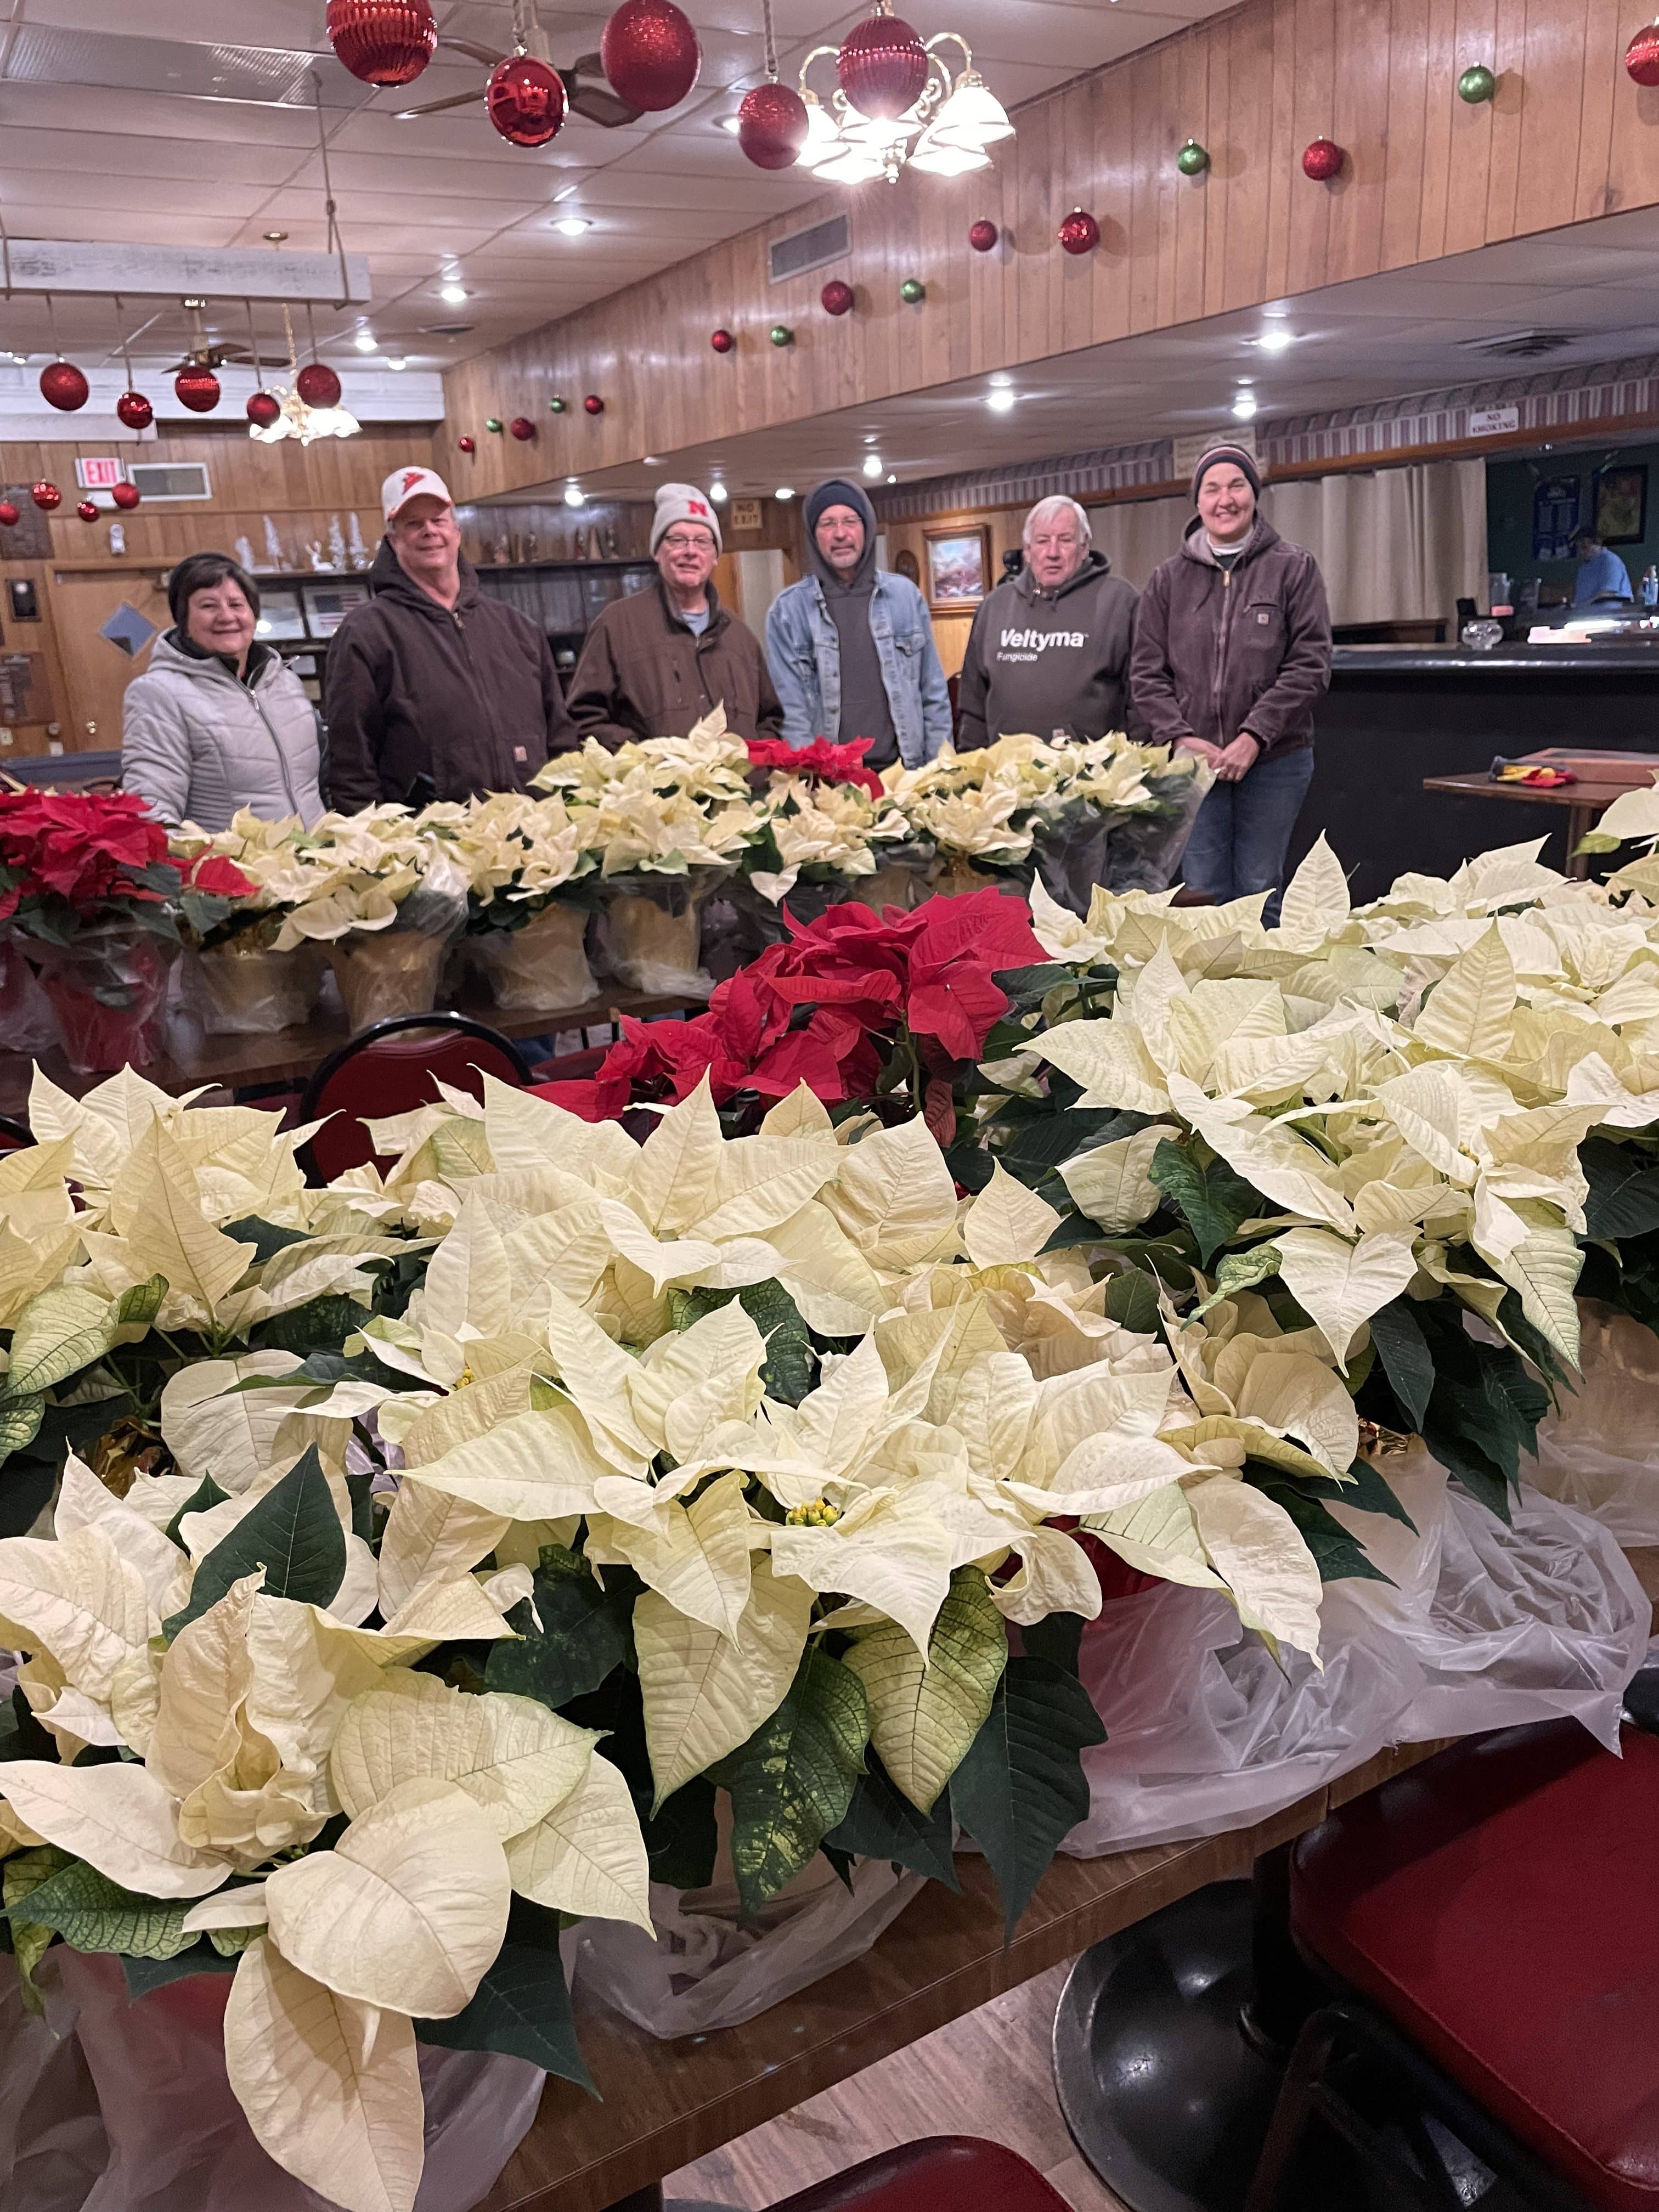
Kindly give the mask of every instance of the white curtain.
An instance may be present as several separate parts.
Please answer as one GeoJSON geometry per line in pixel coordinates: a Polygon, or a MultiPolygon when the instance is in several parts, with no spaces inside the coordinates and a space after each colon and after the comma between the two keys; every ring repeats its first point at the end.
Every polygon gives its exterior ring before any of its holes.
{"type": "MultiPolygon", "coordinates": [[[[1443,617],[1451,623],[1460,596],[1485,604],[1487,564],[1485,462],[1476,459],[1336,475],[1270,485],[1262,498],[1262,514],[1284,537],[1313,553],[1324,575],[1334,624],[1443,617]]],[[[1158,562],[1176,550],[1193,508],[1183,497],[1091,508],[1094,544],[1108,555],[1115,571],[1140,587],[1158,562]]]]}

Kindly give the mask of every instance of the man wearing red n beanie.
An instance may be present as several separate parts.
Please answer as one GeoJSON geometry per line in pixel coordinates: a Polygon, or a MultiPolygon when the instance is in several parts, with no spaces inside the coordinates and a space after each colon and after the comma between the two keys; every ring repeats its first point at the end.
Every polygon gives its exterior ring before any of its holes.
{"type": "Polygon", "coordinates": [[[1331,632],[1323,580],[1312,555],[1284,541],[1256,513],[1261,480],[1253,455],[1224,443],[1202,455],[1191,483],[1196,513],[1178,553],[1156,568],[1139,602],[1131,669],[1131,696],[1153,739],[1196,752],[1212,762],[1217,781],[1201,805],[1182,864],[1185,883],[1220,902],[1267,890],[1266,921],[1276,922],[1286,848],[1312,775],[1314,709],[1330,680],[1331,632]]]}

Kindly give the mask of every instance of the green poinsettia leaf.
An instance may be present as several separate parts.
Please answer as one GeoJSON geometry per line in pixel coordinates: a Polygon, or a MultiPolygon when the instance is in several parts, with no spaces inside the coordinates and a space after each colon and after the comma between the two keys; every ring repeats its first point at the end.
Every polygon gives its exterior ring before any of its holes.
{"type": "Polygon", "coordinates": [[[415,2021],[416,2035],[422,2042],[454,2050],[501,2052],[520,2058],[599,2095],[579,2045],[572,2006],[558,1951],[514,1942],[510,1937],[483,1975],[470,2003],[453,2018],[415,2021]]]}
{"type": "Polygon", "coordinates": [[[1416,1431],[1421,1429],[1435,1382],[1435,1364],[1423,1329],[1409,1301],[1398,1297],[1371,1316],[1369,1324],[1371,1340],[1393,1394],[1416,1431]]]}
{"type": "Polygon", "coordinates": [[[1269,1213],[1273,1210],[1257,1191],[1218,1157],[1203,1168],[1185,1147],[1166,1139],[1158,1145],[1147,1170],[1149,1178],[1182,1212],[1197,1241],[1200,1264],[1207,1268],[1215,1251],[1231,1238],[1244,1220],[1269,1213]]]}
{"type": "Polygon", "coordinates": [[[191,1947],[198,1938],[182,1929],[188,1904],[161,1901],[128,1891],[84,1862],[74,1861],[32,1889],[20,1901],[15,1912],[29,1923],[56,1931],[76,1950],[91,1953],[111,1952],[147,1959],[169,1960],[191,1947]]]}
{"type": "MultiPolygon", "coordinates": [[[[204,1938],[192,1939],[190,1948],[170,1957],[159,1960],[123,1955],[121,1962],[130,1999],[134,2000],[170,1983],[200,1973],[234,1974],[239,1957],[223,1954],[204,1938]]],[[[246,1933],[257,1936],[264,1931],[253,1929],[246,1933]]]]}
{"type": "Polygon", "coordinates": [[[1085,1747],[1105,1741],[1105,1730],[1086,1692],[1077,1679],[1044,1659],[1025,1656],[1010,1659],[987,1722],[951,1782],[950,1800],[953,1814],[984,1853],[1000,1888],[1009,1938],[1062,1838],[1087,1814],[1091,1794],[1079,1755],[1085,1747]]]}
{"type": "Polygon", "coordinates": [[[744,1744],[711,1771],[713,1780],[730,1791],[732,1802],[732,1858],[744,1917],[753,1917],[811,1860],[823,1838],[844,1820],[865,1761],[870,1721],[864,1686],[851,1668],[811,1644],[779,1708],[744,1744]]]}
{"type": "Polygon", "coordinates": [[[556,1710],[598,1689],[629,1656],[627,1625],[614,1596],[600,1585],[584,1560],[568,1553],[576,1565],[575,1574],[540,1565],[535,1573],[532,1596],[508,1613],[509,1624],[518,1632],[518,1640],[502,1639],[491,1645],[484,1672],[487,1689],[531,1697],[556,1710]]]}
{"type": "Polygon", "coordinates": [[[1108,1279],[1103,1305],[1107,1316],[1135,1334],[1156,1334],[1160,1319],[1158,1285],[1155,1276],[1133,1267],[1108,1279]]]}
{"type": "Polygon", "coordinates": [[[9,1364],[0,1395],[7,1402],[35,1395],[63,1382],[102,1357],[112,1346],[117,1324],[117,1306],[83,1283],[62,1283],[37,1295],[24,1307],[13,1332],[9,1364]]]}
{"type": "Polygon", "coordinates": [[[814,1386],[817,1364],[807,1326],[789,1293],[776,1281],[768,1281],[736,1290],[706,1288],[669,1294],[676,1330],[684,1330],[735,1299],[755,1323],[768,1347],[761,1377],[767,1395],[775,1401],[797,1406],[814,1386]]]}
{"type": "Polygon", "coordinates": [[[892,1622],[856,1634],[844,1662],[862,1680],[868,1701],[872,1739],[890,1777],[921,1812],[930,1812],[984,1724],[1007,1658],[1007,1631],[982,1571],[971,1565],[957,1568],[933,1629],[926,1660],[908,1632],[892,1622]]]}
{"type": "Polygon", "coordinates": [[[325,1607],[337,1593],[346,1573],[345,1537],[315,1445],[309,1447],[295,1465],[198,1565],[186,1606],[163,1626],[170,1639],[225,1595],[237,1581],[263,1568],[264,1594],[325,1607]]]}
{"type": "Polygon", "coordinates": [[[1580,1146],[1578,1158],[1589,1188],[1585,1204],[1586,1235],[1592,1240],[1621,1241],[1639,1237],[1659,1229],[1659,1162],[1650,1152],[1592,1135],[1580,1146]]]}
{"type": "Polygon", "coordinates": [[[894,1863],[939,1881],[954,1892],[960,1889],[953,1856],[954,1828],[948,1795],[942,1795],[930,1813],[923,1814],[895,1786],[873,1751],[869,1754],[866,1772],[858,1780],[844,1817],[823,1844],[825,1850],[894,1863]]]}
{"type": "Polygon", "coordinates": [[[123,1326],[148,1326],[154,1322],[167,1294],[169,1285],[167,1276],[156,1273],[143,1284],[135,1285],[124,1292],[116,1307],[116,1321],[123,1326]]]}
{"type": "MultiPolygon", "coordinates": [[[[1319,1497],[1310,1494],[1313,1486],[1259,1461],[1246,1460],[1244,1480],[1278,1505],[1292,1519],[1324,1582],[1348,1579],[1370,1579],[1391,1583],[1391,1579],[1369,1560],[1362,1544],[1332,1515],[1319,1497]]],[[[1332,1484],[1332,1493],[1346,1496],[1347,1488],[1332,1484]]]]}

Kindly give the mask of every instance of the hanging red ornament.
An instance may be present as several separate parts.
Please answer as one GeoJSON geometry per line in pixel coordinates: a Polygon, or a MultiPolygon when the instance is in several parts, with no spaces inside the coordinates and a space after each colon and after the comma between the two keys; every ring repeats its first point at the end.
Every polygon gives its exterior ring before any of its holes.
{"type": "Polygon", "coordinates": [[[246,415],[252,424],[262,428],[270,428],[282,416],[281,404],[271,393],[260,390],[251,395],[246,404],[246,415]]]}
{"type": "Polygon", "coordinates": [[[1343,149],[1329,138],[1321,137],[1310,143],[1302,158],[1302,164],[1305,173],[1311,180],[1325,182],[1334,179],[1342,169],[1346,157],[1343,149]]]}
{"type": "Polygon", "coordinates": [[[824,286],[821,294],[821,302],[825,311],[832,316],[840,317],[850,312],[855,304],[855,296],[853,288],[842,280],[832,280],[824,286]]]}
{"type": "Polygon", "coordinates": [[[41,374],[39,385],[42,396],[54,409],[65,412],[76,411],[86,405],[89,396],[89,384],[82,369],[62,359],[52,362],[41,374]]]}
{"type": "Polygon", "coordinates": [[[770,81],[753,88],[744,95],[738,110],[738,139],[742,152],[755,165],[770,172],[793,166],[809,132],[809,118],[805,102],[795,89],[770,81]]]}
{"type": "Polygon", "coordinates": [[[969,245],[976,252],[982,253],[990,252],[998,243],[1000,234],[997,224],[988,219],[980,219],[972,224],[968,234],[969,245]]]}
{"type": "Polygon", "coordinates": [[[623,0],[603,27],[600,42],[601,67],[614,92],[630,106],[647,112],[662,112],[678,106],[692,91],[700,73],[702,53],[696,33],[690,19],[672,0],[623,0]]]}
{"type": "Polygon", "coordinates": [[[463,454],[471,455],[477,453],[476,440],[470,435],[463,434],[458,440],[459,449],[463,454]]]}
{"type": "Polygon", "coordinates": [[[720,327],[712,333],[710,342],[712,349],[718,354],[724,356],[734,350],[737,341],[731,331],[720,327]]]}
{"type": "Polygon", "coordinates": [[[531,419],[522,416],[513,419],[509,425],[510,434],[519,442],[529,442],[536,437],[537,426],[531,419]]]}
{"type": "Polygon", "coordinates": [[[21,510],[10,501],[0,501],[0,527],[10,528],[15,526],[21,520],[21,510]]]}
{"type": "Polygon", "coordinates": [[[76,511],[80,520],[86,523],[94,523],[99,519],[99,510],[94,502],[88,499],[78,503],[76,511]]]}
{"type": "Polygon", "coordinates": [[[1058,240],[1063,250],[1071,255],[1080,255],[1091,252],[1098,244],[1100,234],[1097,222],[1091,214],[1079,208],[1075,210],[1062,221],[1058,230],[1058,240]]]}
{"type": "Polygon", "coordinates": [[[138,488],[130,482],[123,481],[112,488],[112,498],[116,507],[124,511],[132,511],[141,504],[141,494],[138,488]]]}
{"type": "Polygon", "coordinates": [[[527,149],[542,146],[556,137],[564,123],[568,100],[562,80],[550,65],[532,55],[519,55],[501,61],[489,77],[485,93],[488,118],[498,134],[511,143],[527,149]]]}
{"type": "Polygon", "coordinates": [[[211,368],[204,365],[192,364],[181,370],[174,379],[175,395],[180,404],[194,413],[206,413],[218,407],[222,395],[219,380],[211,368]]]}
{"type": "Polygon", "coordinates": [[[597,394],[590,394],[584,398],[583,405],[586,412],[591,416],[598,416],[605,411],[605,400],[597,394]]]}
{"type": "Polygon", "coordinates": [[[136,392],[126,392],[118,399],[116,411],[119,421],[131,430],[140,431],[150,428],[154,422],[154,409],[148,398],[136,392]]]}
{"type": "Polygon", "coordinates": [[[908,23],[888,12],[878,12],[854,27],[843,42],[837,55],[837,73],[842,90],[862,116],[883,119],[896,118],[910,107],[922,90],[928,75],[928,55],[918,33],[908,23]]]}
{"type": "Polygon", "coordinates": [[[1628,74],[1638,85],[1647,88],[1659,87],[1659,21],[1639,28],[1631,40],[1626,51],[1625,62],[1628,74]]]}
{"type": "Polygon", "coordinates": [[[407,85],[421,75],[434,55],[439,33],[429,0],[328,0],[325,28],[337,60],[353,76],[364,82],[386,87],[407,85]]]}
{"type": "Polygon", "coordinates": [[[313,362],[300,370],[295,383],[296,394],[307,406],[319,409],[331,409],[338,406],[342,395],[341,381],[336,372],[326,365],[313,362]]]}
{"type": "Polygon", "coordinates": [[[31,497],[36,507],[44,512],[52,512],[61,506],[63,495],[57,485],[50,481],[43,480],[32,486],[31,497]]]}

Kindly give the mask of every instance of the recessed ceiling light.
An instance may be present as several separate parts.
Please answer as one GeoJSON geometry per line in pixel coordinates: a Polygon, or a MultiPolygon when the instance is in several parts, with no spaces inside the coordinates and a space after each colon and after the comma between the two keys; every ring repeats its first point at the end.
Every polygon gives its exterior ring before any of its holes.
{"type": "Polygon", "coordinates": [[[1272,353],[1279,353],[1290,348],[1296,341],[1295,333],[1279,326],[1274,326],[1264,331],[1255,342],[1259,349],[1272,353]]]}
{"type": "Polygon", "coordinates": [[[988,392],[986,403],[990,410],[1000,412],[1011,411],[1016,403],[1016,393],[1005,386],[999,386],[988,392]]]}
{"type": "Polygon", "coordinates": [[[775,498],[781,501],[787,501],[793,499],[796,495],[793,487],[778,486],[775,493],[775,498]]]}
{"type": "Polygon", "coordinates": [[[372,352],[377,349],[378,342],[373,331],[363,328],[355,334],[353,342],[357,350],[363,353],[372,352]]]}
{"type": "Polygon", "coordinates": [[[726,133],[736,136],[740,127],[740,118],[735,112],[720,117],[719,120],[718,127],[726,133]]]}
{"type": "Polygon", "coordinates": [[[581,507],[585,503],[585,495],[578,485],[573,483],[567,487],[563,495],[565,504],[572,507],[581,507]]]}
{"type": "Polygon", "coordinates": [[[406,370],[408,364],[406,357],[387,356],[386,365],[388,369],[399,372],[406,370]]]}
{"type": "Polygon", "coordinates": [[[717,479],[710,484],[710,496],[712,501],[718,504],[725,503],[728,495],[726,488],[724,483],[717,479]]]}
{"type": "Polygon", "coordinates": [[[872,453],[866,455],[863,463],[863,473],[867,478],[875,479],[884,475],[884,465],[878,454],[872,453]]]}
{"type": "Polygon", "coordinates": [[[1006,373],[999,372],[992,374],[988,380],[991,386],[999,388],[1005,388],[1010,386],[1012,381],[1012,376],[1006,373]]]}
{"type": "Polygon", "coordinates": [[[659,457],[649,454],[643,456],[643,462],[645,465],[660,465],[659,457]]]}
{"type": "Polygon", "coordinates": [[[887,476],[885,480],[888,484],[895,484],[898,481],[896,473],[890,472],[887,476]]]}
{"type": "Polygon", "coordinates": [[[1253,393],[1247,392],[1241,392],[1234,401],[1231,411],[1235,418],[1240,421],[1249,421],[1255,418],[1258,411],[1257,402],[1253,393]]]}
{"type": "Polygon", "coordinates": [[[573,237],[580,235],[593,226],[590,220],[575,216],[558,219],[552,226],[563,235],[573,237]]]}
{"type": "Polygon", "coordinates": [[[455,283],[449,283],[441,287],[440,297],[448,305],[459,305],[465,302],[469,295],[465,288],[455,283]]]}

